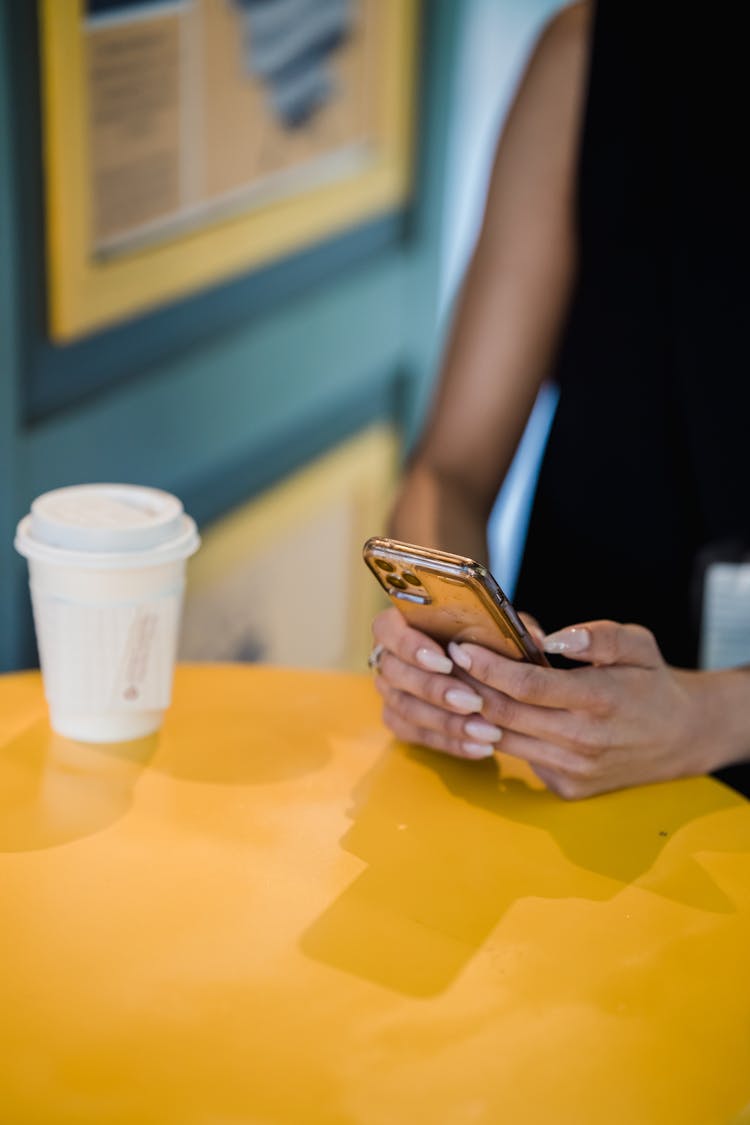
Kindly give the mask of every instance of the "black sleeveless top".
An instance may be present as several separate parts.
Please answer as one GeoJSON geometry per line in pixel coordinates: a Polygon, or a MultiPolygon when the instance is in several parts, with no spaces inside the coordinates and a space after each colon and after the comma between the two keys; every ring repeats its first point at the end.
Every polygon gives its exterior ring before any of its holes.
{"type": "Polygon", "coordinates": [[[588,92],[579,160],[578,205],[580,264],[577,285],[554,372],[561,394],[539,477],[516,599],[517,604],[537,616],[547,630],[601,616],[652,628],[668,662],[680,666],[696,665],[698,628],[694,580],[702,552],[729,541],[750,545],[750,382],[748,378],[750,292],[747,230],[750,184],[744,164],[749,110],[740,34],[713,12],[704,21],[684,8],[666,17],[643,5],[601,0],[595,14],[588,92]]]}
{"type": "MultiPolygon", "coordinates": [[[[600,0],[595,14],[588,90],[579,161],[578,212],[580,263],[577,284],[553,375],[560,388],[560,399],[541,468],[515,600],[548,630],[599,617],[644,624],[653,631],[668,662],[681,667],[696,666],[699,622],[696,582],[703,553],[728,543],[750,545],[750,382],[748,375],[750,304],[748,217],[750,184],[745,166],[749,100],[741,34],[714,10],[705,18],[681,5],[649,6],[600,0]]],[[[747,792],[749,766],[725,773],[725,779],[747,792]]]]}

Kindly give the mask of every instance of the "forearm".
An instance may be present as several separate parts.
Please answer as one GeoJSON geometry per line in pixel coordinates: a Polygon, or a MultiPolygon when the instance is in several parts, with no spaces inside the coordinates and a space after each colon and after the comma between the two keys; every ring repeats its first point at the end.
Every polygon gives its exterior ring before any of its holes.
{"type": "Polygon", "coordinates": [[[536,45],[506,121],[495,157],[480,234],[464,282],[432,404],[417,453],[405,477],[389,527],[395,537],[487,560],[486,523],[541,384],[552,368],[575,281],[577,258],[574,215],[575,175],[588,50],[589,6],[572,4],[556,15],[536,45]]]}
{"type": "Polygon", "coordinates": [[[750,667],[707,672],[689,673],[700,686],[699,705],[702,722],[700,738],[703,769],[707,772],[750,760],[750,667]]]}
{"type": "Polygon", "coordinates": [[[487,561],[486,523],[488,514],[480,502],[463,483],[444,474],[418,460],[407,475],[396,502],[389,525],[389,532],[396,538],[469,556],[483,562],[487,561]]]}

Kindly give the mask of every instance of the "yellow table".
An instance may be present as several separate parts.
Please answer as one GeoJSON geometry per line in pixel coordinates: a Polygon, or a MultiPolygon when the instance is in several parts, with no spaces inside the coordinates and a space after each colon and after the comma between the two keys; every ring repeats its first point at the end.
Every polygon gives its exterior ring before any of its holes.
{"type": "Polygon", "coordinates": [[[391,743],[379,720],[378,700],[368,677],[209,665],[179,668],[173,708],[161,735],[126,746],[92,748],[50,734],[37,674],[0,677],[0,1122],[4,1125],[396,1125],[526,1125],[682,1125],[750,1122],[750,803],[714,781],[696,778],[568,805],[543,790],[524,767],[507,760],[465,764],[391,743]]]}

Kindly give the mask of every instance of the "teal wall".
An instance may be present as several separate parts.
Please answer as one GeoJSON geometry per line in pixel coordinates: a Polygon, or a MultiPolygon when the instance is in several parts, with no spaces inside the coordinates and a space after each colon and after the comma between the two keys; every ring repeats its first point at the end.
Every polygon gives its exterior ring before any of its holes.
{"type": "MultiPolygon", "coordinates": [[[[12,0],[0,0],[0,670],[26,666],[35,660],[23,564],[12,549],[13,529],[36,493],[85,480],[129,480],[176,491],[200,523],[210,520],[373,418],[392,417],[408,439],[421,412],[440,345],[438,315],[447,128],[455,85],[462,6],[453,0],[425,0],[421,46],[421,104],[417,134],[417,176],[413,201],[391,241],[367,254],[340,255],[327,269],[323,247],[312,273],[323,280],[292,283],[279,296],[203,337],[194,335],[196,307],[187,303],[182,314],[191,346],[168,348],[145,366],[136,345],[138,325],[117,340],[117,362],[129,377],[75,403],[32,420],[27,393],[34,347],[48,346],[29,329],[28,306],[44,286],[40,261],[41,217],[29,223],[28,195],[39,189],[39,155],[28,139],[38,138],[37,106],[23,91],[36,71],[32,57],[20,50],[12,0]]],[[[94,361],[112,362],[112,345],[105,335],[92,343],[94,361]]],[[[294,282],[294,263],[285,267],[294,282]]]]}

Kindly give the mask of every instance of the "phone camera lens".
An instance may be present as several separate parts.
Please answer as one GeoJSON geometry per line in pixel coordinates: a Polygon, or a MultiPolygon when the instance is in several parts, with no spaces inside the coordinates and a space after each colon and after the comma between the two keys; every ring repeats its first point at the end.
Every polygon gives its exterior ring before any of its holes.
{"type": "Polygon", "coordinates": [[[391,575],[389,578],[389,584],[390,586],[400,590],[404,590],[407,589],[407,583],[400,576],[396,575],[391,575]]]}
{"type": "Polygon", "coordinates": [[[403,579],[408,583],[413,586],[421,586],[420,579],[413,573],[409,571],[403,571],[402,574],[403,579]]]}
{"type": "Polygon", "coordinates": [[[382,570],[388,572],[393,572],[395,568],[393,564],[387,560],[383,559],[376,559],[375,562],[377,567],[382,570]]]}

